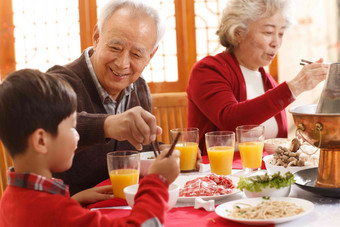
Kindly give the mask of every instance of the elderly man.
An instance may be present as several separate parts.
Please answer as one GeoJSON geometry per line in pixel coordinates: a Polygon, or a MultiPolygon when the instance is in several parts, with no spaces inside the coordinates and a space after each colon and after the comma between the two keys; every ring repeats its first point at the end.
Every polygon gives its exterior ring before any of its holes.
{"type": "Polygon", "coordinates": [[[149,144],[161,133],[161,129],[157,126],[155,117],[145,110],[147,105],[151,107],[150,93],[146,82],[140,75],[154,55],[165,30],[164,25],[156,10],[146,4],[141,0],[110,0],[99,13],[98,24],[94,27],[93,46],[86,49],[80,57],[73,62],[65,66],[55,66],[47,71],[67,80],[77,93],[78,101],[77,129],[80,135],[79,147],[76,152],[72,168],[65,172],[55,175],[69,185],[71,194],[90,187],[94,186],[108,177],[106,162],[106,154],[111,151],[120,150],[142,150],[143,146],[149,144]],[[136,107],[139,102],[143,107],[136,107]]]}

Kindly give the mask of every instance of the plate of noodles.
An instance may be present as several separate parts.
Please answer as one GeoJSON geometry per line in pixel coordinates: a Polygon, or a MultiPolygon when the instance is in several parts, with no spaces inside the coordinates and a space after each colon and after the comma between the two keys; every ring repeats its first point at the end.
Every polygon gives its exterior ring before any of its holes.
{"type": "Polygon", "coordinates": [[[258,225],[271,224],[277,224],[291,221],[301,217],[311,212],[314,208],[314,204],[311,202],[303,199],[286,197],[260,197],[256,198],[242,199],[224,203],[216,207],[215,211],[217,215],[221,217],[226,219],[244,224],[258,225]]]}

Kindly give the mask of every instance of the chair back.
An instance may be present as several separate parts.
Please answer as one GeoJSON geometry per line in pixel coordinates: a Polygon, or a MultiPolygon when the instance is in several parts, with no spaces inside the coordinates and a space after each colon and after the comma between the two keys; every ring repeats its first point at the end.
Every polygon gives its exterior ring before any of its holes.
{"type": "Polygon", "coordinates": [[[13,165],[12,159],[11,158],[7,151],[6,150],[0,139],[0,200],[4,191],[7,186],[7,181],[6,172],[9,167],[13,165]]]}
{"type": "Polygon", "coordinates": [[[159,93],[151,94],[152,102],[152,112],[155,116],[157,120],[157,124],[163,129],[163,133],[158,137],[158,140],[167,144],[171,144],[170,129],[187,127],[187,96],[186,92],[175,92],[171,93],[159,93]]]}

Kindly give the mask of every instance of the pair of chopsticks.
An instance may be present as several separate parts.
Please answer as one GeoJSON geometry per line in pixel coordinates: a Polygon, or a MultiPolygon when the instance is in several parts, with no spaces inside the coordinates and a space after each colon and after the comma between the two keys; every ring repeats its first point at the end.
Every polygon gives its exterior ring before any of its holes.
{"type": "MultiPolygon", "coordinates": [[[[157,157],[160,153],[160,149],[157,137],[156,137],[155,141],[152,141],[151,144],[155,157],[157,157]]],[[[144,87],[143,89],[140,90],[142,91],[144,98],[144,103],[143,103],[146,107],[151,114],[151,109],[148,104],[147,102],[147,98],[144,87]]],[[[135,87],[132,93],[136,103],[139,106],[141,106],[141,104],[136,93],[135,87]]]]}
{"type": "Polygon", "coordinates": [[[181,132],[178,132],[178,133],[175,138],[169,150],[165,156],[166,157],[172,156],[171,155],[178,141],[180,136],[181,136],[181,132]]]}
{"type": "Polygon", "coordinates": [[[300,65],[304,65],[314,63],[312,62],[307,60],[302,59],[301,58],[300,65]]]}

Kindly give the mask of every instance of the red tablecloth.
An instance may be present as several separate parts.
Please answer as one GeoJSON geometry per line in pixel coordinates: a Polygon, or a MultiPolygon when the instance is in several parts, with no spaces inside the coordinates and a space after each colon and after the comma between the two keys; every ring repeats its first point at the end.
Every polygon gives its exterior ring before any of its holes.
{"type": "MultiPolygon", "coordinates": [[[[204,226],[208,226],[218,227],[222,226],[235,227],[248,226],[250,225],[245,225],[230,221],[220,217],[214,212],[208,212],[202,209],[195,209],[192,207],[177,207],[173,208],[167,213],[164,226],[169,227],[181,227],[183,226],[188,227],[193,226],[197,227],[204,226]]],[[[102,214],[111,215],[117,218],[122,217],[128,216],[130,214],[130,210],[114,209],[102,209],[99,210],[102,214]]],[[[266,227],[275,227],[275,225],[266,225],[266,227]]],[[[260,227],[262,225],[256,225],[260,227]]]]}
{"type": "MultiPolygon", "coordinates": [[[[234,227],[245,226],[245,225],[237,223],[224,219],[220,217],[214,212],[208,212],[202,209],[195,209],[192,207],[175,207],[167,213],[165,222],[165,226],[177,226],[175,227],[184,226],[212,226],[216,227],[221,226],[227,226],[234,227]]],[[[127,204],[126,200],[118,198],[114,198],[109,200],[103,201],[89,205],[87,208],[91,209],[92,208],[110,207],[117,206],[126,206],[127,204]]],[[[104,214],[111,215],[117,218],[126,216],[130,214],[130,210],[122,209],[100,209],[99,211],[104,214]]],[[[233,169],[242,169],[242,165],[239,152],[235,152],[233,162],[233,169]]],[[[110,183],[110,179],[107,179],[96,186],[109,185],[110,183]]],[[[208,165],[209,161],[207,156],[203,156],[203,163],[208,165]]],[[[264,163],[262,163],[262,169],[266,169],[264,163]]],[[[268,154],[264,151],[263,157],[268,154]]],[[[269,227],[273,227],[276,225],[269,225],[269,227]]]]}

